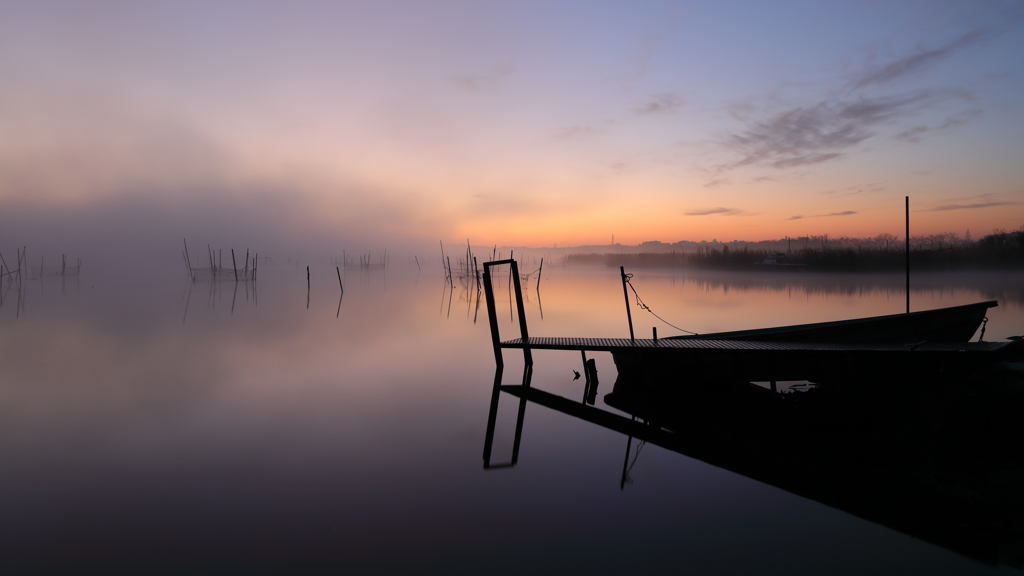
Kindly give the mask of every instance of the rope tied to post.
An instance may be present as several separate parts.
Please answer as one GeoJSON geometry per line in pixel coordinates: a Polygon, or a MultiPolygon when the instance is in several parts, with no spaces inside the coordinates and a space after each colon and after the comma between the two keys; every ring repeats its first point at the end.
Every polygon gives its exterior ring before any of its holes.
{"type": "Polygon", "coordinates": [[[984,337],[986,327],[989,319],[988,320],[987,316],[983,318],[981,329],[978,342],[982,342],[984,337]]]}
{"type": "Polygon", "coordinates": [[[624,280],[634,294],[636,299],[636,303],[640,308],[649,312],[655,317],[667,325],[679,331],[694,335],[699,335],[698,333],[678,327],[664,319],[654,312],[641,298],[635,288],[630,281],[633,276],[631,273],[624,273],[624,280]]]}

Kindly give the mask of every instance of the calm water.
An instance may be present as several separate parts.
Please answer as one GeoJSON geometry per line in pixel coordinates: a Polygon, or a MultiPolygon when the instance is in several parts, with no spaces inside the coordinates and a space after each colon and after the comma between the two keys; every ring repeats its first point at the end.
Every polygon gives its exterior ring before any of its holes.
{"type": "MultiPolygon", "coordinates": [[[[186,281],[181,265],[83,269],[81,277],[28,279],[21,297],[5,282],[0,324],[0,573],[109,571],[192,572],[236,567],[251,571],[317,567],[333,572],[398,573],[554,573],[582,567],[603,574],[635,569],[714,574],[757,573],[801,574],[872,573],[986,574],[1000,571],[884,527],[655,446],[644,447],[623,490],[618,487],[626,442],[624,436],[536,405],[528,406],[519,462],[515,468],[484,471],[481,458],[494,366],[484,306],[477,307],[475,288],[445,290],[439,265],[394,264],[384,271],[348,269],[341,302],[334,267],[325,262],[291,263],[281,258],[261,266],[259,285],[186,281]],[[307,306],[305,264],[313,269],[307,306]]],[[[904,311],[902,276],[742,275],[636,270],[633,284],[656,313],[685,329],[704,332],[840,319],[904,311]]],[[[527,315],[532,335],[629,336],[617,269],[547,267],[539,291],[528,281],[527,315]]],[[[987,273],[915,277],[912,306],[918,310],[998,298],[1000,305],[989,314],[986,341],[1024,333],[1024,276],[987,273]]],[[[533,385],[571,398],[582,397],[578,353],[538,352],[533,385]]],[[[494,459],[508,459],[514,430],[515,402],[507,396],[500,406],[494,459]]],[[[675,333],[644,311],[632,310],[638,335],[675,333]]],[[[497,279],[502,336],[513,337],[506,279],[497,279]]],[[[616,374],[609,355],[596,355],[603,403],[616,374]]],[[[522,355],[509,351],[504,379],[517,381],[522,355]]]]}

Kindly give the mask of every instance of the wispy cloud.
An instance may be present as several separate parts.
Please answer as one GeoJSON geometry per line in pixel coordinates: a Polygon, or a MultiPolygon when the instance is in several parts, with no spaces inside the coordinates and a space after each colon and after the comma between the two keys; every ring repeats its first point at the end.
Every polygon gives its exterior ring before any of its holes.
{"type": "Polygon", "coordinates": [[[643,105],[633,110],[637,115],[647,115],[665,113],[673,110],[681,106],[685,103],[683,99],[674,93],[663,93],[665,94],[656,95],[643,105]]]}
{"type": "Polygon", "coordinates": [[[969,91],[944,88],[920,89],[914,92],[879,95],[878,90],[884,86],[896,84],[897,80],[914,75],[941,61],[1004,32],[1004,27],[976,27],[934,48],[921,46],[906,54],[856,72],[830,94],[815,103],[808,103],[756,118],[741,118],[746,125],[744,129],[725,138],[723,145],[737,155],[739,159],[719,165],[718,172],[753,165],[784,169],[818,164],[843,158],[852,150],[885,129],[894,130],[893,137],[897,140],[913,143],[922,141],[929,132],[960,124],[981,111],[974,110],[964,114],[955,114],[939,125],[903,124],[910,118],[927,107],[957,99],[966,100],[971,98],[969,91]]]}
{"type": "Polygon", "coordinates": [[[800,215],[792,216],[786,220],[796,220],[808,218],[834,217],[839,216],[847,216],[856,214],[858,212],[850,210],[830,213],[826,214],[811,215],[809,216],[800,215]]]}
{"type": "Polygon", "coordinates": [[[847,188],[822,191],[820,194],[840,196],[850,196],[865,193],[879,192],[887,189],[883,182],[874,182],[861,185],[852,186],[847,188]]]}
{"type": "Polygon", "coordinates": [[[751,123],[748,129],[727,139],[726,146],[741,155],[741,159],[721,168],[726,169],[749,165],[765,165],[781,169],[820,163],[842,157],[846,150],[874,136],[874,127],[888,123],[903,115],[916,111],[934,99],[928,92],[910,95],[869,98],[865,97],[838,103],[821,102],[809,107],[797,107],[779,113],[765,120],[751,123]]]}
{"type": "Polygon", "coordinates": [[[474,73],[455,76],[449,79],[452,84],[469,92],[475,93],[497,87],[501,80],[515,72],[515,67],[510,61],[497,66],[491,71],[484,73],[474,73]]]}
{"type": "Polygon", "coordinates": [[[914,53],[910,54],[867,72],[853,80],[852,85],[856,88],[860,88],[875,84],[886,83],[918,72],[936,62],[949,57],[961,50],[983,41],[995,35],[993,30],[986,28],[978,28],[967,32],[937,48],[931,49],[919,48],[914,53]]]}
{"type": "Polygon", "coordinates": [[[923,141],[922,135],[929,131],[929,126],[912,126],[901,131],[893,137],[899,140],[911,143],[917,143],[923,141]]]}
{"type": "Polygon", "coordinates": [[[595,129],[590,126],[585,126],[577,125],[575,126],[571,126],[563,130],[559,134],[555,135],[557,139],[571,139],[586,138],[591,136],[595,133],[595,129]]]}
{"type": "Polygon", "coordinates": [[[745,211],[735,208],[715,207],[717,208],[696,209],[685,212],[685,215],[692,216],[704,216],[720,214],[729,216],[742,214],[745,211]]]}
{"type": "Polygon", "coordinates": [[[971,209],[987,208],[990,207],[1012,205],[1019,205],[1019,202],[980,202],[982,203],[962,204],[949,204],[936,207],[922,211],[928,212],[933,211],[945,211],[971,209]]]}

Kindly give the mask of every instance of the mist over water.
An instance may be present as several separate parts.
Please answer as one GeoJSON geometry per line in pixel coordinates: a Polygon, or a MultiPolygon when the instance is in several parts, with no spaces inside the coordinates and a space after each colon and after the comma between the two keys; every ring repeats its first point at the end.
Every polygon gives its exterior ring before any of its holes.
{"type": "MultiPolygon", "coordinates": [[[[631,483],[619,489],[625,437],[533,404],[527,410],[519,463],[512,469],[483,471],[481,458],[494,366],[484,304],[473,282],[446,285],[437,255],[396,252],[387,268],[341,267],[344,296],[331,259],[261,250],[257,282],[190,280],[165,244],[156,261],[85,260],[80,276],[28,275],[20,292],[5,279],[0,328],[0,571],[6,574],[60,569],[201,571],[234,566],[253,571],[308,567],[369,572],[552,573],[581,568],[607,573],[628,570],[684,570],[696,573],[990,573],[992,569],[925,542],[656,446],[646,446],[630,473],[631,483]]],[[[703,333],[903,312],[901,275],[736,274],[638,269],[632,283],[656,313],[682,328],[703,333]]],[[[538,290],[535,276],[524,283],[527,319],[533,336],[628,336],[618,269],[546,265],[538,290]]],[[[1000,307],[990,310],[986,341],[1024,333],[1024,276],[1004,273],[916,276],[911,296],[914,311],[998,298],[1000,307]]],[[[533,386],[571,398],[583,396],[582,383],[571,380],[581,361],[575,352],[537,352],[533,386]]],[[[511,450],[516,404],[500,404],[494,460],[506,459],[511,450]]],[[[495,277],[498,323],[504,339],[519,335],[509,308],[508,277],[495,277]]],[[[638,336],[674,332],[636,307],[632,314],[638,336]]],[[[595,354],[601,381],[597,406],[616,376],[609,354],[595,354]]],[[[517,381],[522,357],[506,352],[505,381],[517,381]]]]}

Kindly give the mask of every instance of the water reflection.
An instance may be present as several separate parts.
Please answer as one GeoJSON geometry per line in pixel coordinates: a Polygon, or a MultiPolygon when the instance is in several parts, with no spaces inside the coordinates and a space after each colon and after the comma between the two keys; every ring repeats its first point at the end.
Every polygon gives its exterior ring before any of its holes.
{"type": "Polygon", "coordinates": [[[528,401],[628,436],[619,485],[623,489],[644,445],[649,443],[717,466],[933,543],[985,563],[1024,568],[1024,509],[1017,490],[1024,481],[1024,458],[1018,448],[1024,439],[1015,417],[1024,407],[1024,367],[1003,368],[943,390],[922,386],[880,391],[865,383],[866,392],[838,396],[826,387],[778,395],[752,385],[745,393],[711,402],[707,397],[635,398],[617,390],[606,397],[607,403],[623,411],[626,416],[532,388],[529,376],[519,385],[501,385],[502,367],[496,370],[484,449],[484,469],[517,465],[528,401]],[[490,460],[501,391],[518,398],[518,411],[511,462],[495,465],[490,460]],[[639,441],[631,462],[633,439],[639,441]]]}
{"type": "MultiPolygon", "coordinates": [[[[499,559],[497,573],[642,570],[687,569],[696,572],[791,572],[795,564],[821,574],[840,560],[856,569],[923,566],[970,571],[958,558],[715,468],[647,447],[633,465],[634,490],[619,491],[624,440],[608,429],[517,402],[500,401],[497,426],[486,422],[497,380],[482,384],[479,375],[494,368],[475,280],[464,293],[457,279],[438,302],[439,268],[342,269],[343,296],[336,264],[313,259],[265,261],[260,253],[257,303],[251,286],[189,280],[182,273],[182,256],[126,268],[123,262],[91,263],[75,280],[46,276],[41,290],[25,281],[19,305],[17,281],[4,277],[0,322],[0,563],[3,573],[148,569],[157,563],[171,572],[198,572],[215,566],[255,572],[309,565],[366,573],[475,573],[499,559]],[[480,446],[491,436],[490,466],[518,462],[514,474],[480,473],[480,446]],[[784,534],[814,533],[813,552],[784,534]],[[752,532],[761,536],[744,541],[745,555],[736,554],[736,539],[752,532]],[[625,548],[639,554],[610,554],[625,548]]],[[[853,308],[886,308],[884,295],[837,296],[787,299],[779,290],[699,288],[692,280],[639,273],[634,280],[648,303],[705,331],[711,325],[746,328],[804,315],[815,321],[854,315],[853,308]]],[[[524,314],[537,334],[621,335],[627,331],[619,278],[600,268],[566,268],[544,265],[539,292],[532,277],[523,289],[524,314]]],[[[603,395],[617,376],[607,354],[589,354],[604,389],[588,389],[583,357],[537,353],[539,363],[526,374],[510,362],[504,374],[513,383],[556,392],[587,411],[604,408],[603,395]]],[[[512,334],[519,323],[507,275],[495,280],[499,327],[512,334]]],[[[987,339],[1020,332],[1022,309],[1002,304],[991,317],[987,339]]],[[[980,300],[977,290],[965,289],[955,299],[980,300]]]]}

